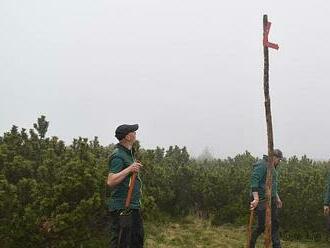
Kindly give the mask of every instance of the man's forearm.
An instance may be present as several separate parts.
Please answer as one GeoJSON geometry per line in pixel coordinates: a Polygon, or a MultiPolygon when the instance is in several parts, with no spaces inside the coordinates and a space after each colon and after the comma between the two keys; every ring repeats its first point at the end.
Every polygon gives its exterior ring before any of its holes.
{"type": "Polygon", "coordinates": [[[110,173],[108,176],[107,183],[109,187],[114,187],[123,181],[125,178],[130,172],[130,170],[128,166],[127,168],[123,170],[118,173],[110,173]]]}
{"type": "Polygon", "coordinates": [[[280,198],[277,192],[276,197],[277,198],[275,199],[280,200],[280,198]]]}
{"type": "Polygon", "coordinates": [[[259,200],[259,196],[258,192],[252,192],[253,198],[255,200],[259,200]]]}

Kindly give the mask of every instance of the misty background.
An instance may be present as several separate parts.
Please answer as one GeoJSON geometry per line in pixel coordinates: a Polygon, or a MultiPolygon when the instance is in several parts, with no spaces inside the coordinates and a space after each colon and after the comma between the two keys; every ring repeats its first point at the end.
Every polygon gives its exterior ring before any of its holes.
{"type": "Polygon", "coordinates": [[[45,115],[50,124],[48,135],[55,135],[69,143],[74,138],[80,136],[91,138],[97,135],[103,145],[117,142],[113,133],[117,126],[124,123],[139,123],[138,138],[144,148],[167,147],[171,145],[187,146],[188,150],[193,156],[197,156],[207,147],[215,157],[233,156],[246,150],[257,156],[267,151],[266,124],[264,110],[263,77],[262,16],[266,13],[271,22],[270,41],[279,44],[280,50],[270,50],[270,92],[271,96],[275,147],[281,148],[285,156],[304,155],[316,159],[329,159],[330,135],[329,64],[330,24],[330,2],[325,0],[303,1],[242,1],[152,0],[64,0],[31,1],[1,0],[0,5],[0,90],[0,134],[9,130],[13,124],[29,129],[41,114],[45,115]]]}

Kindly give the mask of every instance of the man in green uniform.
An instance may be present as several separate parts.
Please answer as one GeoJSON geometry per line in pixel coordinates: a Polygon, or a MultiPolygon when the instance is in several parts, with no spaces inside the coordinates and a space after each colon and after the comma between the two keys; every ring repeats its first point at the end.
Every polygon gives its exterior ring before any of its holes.
{"type": "Polygon", "coordinates": [[[130,229],[121,230],[119,219],[120,214],[125,210],[125,203],[128,192],[131,177],[133,173],[139,173],[140,169],[142,165],[135,161],[132,151],[132,147],[136,139],[136,131],[138,128],[138,124],[132,125],[123,124],[116,128],[115,136],[119,141],[109,159],[108,167],[109,175],[108,173],[107,183],[110,188],[112,188],[110,198],[108,202],[108,207],[110,211],[110,248],[124,247],[122,248],[130,247],[139,248],[143,247],[144,237],[143,221],[142,220],[140,210],[140,204],[141,192],[140,194],[141,182],[140,178],[138,175],[134,187],[130,204],[131,216],[132,224],[130,229]]]}
{"type": "MultiPolygon", "coordinates": [[[[264,232],[265,228],[266,203],[265,194],[265,190],[267,171],[268,157],[264,155],[262,159],[255,163],[253,169],[251,177],[251,190],[252,200],[250,204],[250,209],[256,211],[258,223],[256,228],[253,232],[251,237],[250,248],[254,248],[257,240],[258,236],[264,232]]],[[[279,237],[279,231],[278,208],[282,208],[282,202],[278,194],[277,188],[278,184],[277,167],[279,163],[283,158],[283,153],[278,149],[274,149],[274,166],[272,172],[272,178],[271,207],[271,221],[272,225],[271,229],[272,233],[272,244],[273,248],[281,248],[281,245],[279,237]]]]}

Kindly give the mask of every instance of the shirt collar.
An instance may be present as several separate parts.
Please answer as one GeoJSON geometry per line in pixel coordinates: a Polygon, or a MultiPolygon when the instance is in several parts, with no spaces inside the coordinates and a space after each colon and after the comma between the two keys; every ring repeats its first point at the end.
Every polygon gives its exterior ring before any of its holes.
{"type": "Polygon", "coordinates": [[[127,148],[119,143],[116,145],[116,147],[125,151],[126,153],[131,154],[131,150],[127,148]]]}

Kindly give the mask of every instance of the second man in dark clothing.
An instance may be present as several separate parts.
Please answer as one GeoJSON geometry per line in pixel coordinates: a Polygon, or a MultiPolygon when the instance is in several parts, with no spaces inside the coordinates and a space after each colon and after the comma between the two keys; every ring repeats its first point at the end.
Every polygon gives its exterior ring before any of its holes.
{"type": "MultiPolygon", "coordinates": [[[[264,155],[263,159],[255,163],[253,169],[251,177],[251,192],[252,200],[250,204],[250,209],[256,211],[258,223],[256,228],[253,232],[251,237],[250,248],[254,248],[255,247],[258,236],[264,232],[265,228],[266,205],[265,192],[266,181],[267,171],[268,157],[264,155]]],[[[282,208],[282,202],[278,194],[278,182],[277,167],[280,162],[283,158],[283,155],[281,151],[275,148],[274,153],[274,166],[272,172],[272,179],[271,206],[272,240],[272,244],[273,248],[281,248],[281,245],[279,237],[279,227],[278,212],[278,208],[282,208]]]]}

